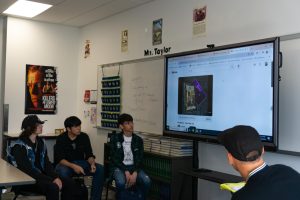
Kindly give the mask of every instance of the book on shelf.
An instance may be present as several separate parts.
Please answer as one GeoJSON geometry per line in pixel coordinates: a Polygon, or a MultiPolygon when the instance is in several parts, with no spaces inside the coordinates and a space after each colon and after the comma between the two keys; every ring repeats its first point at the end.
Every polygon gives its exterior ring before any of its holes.
{"type": "Polygon", "coordinates": [[[170,155],[176,157],[181,157],[188,156],[192,156],[192,153],[172,153],[171,151],[170,155]]]}
{"type": "Polygon", "coordinates": [[[171,152],[191,152],[194,150],[192,149],[171,149],[171,152]]]}
{"type": "Polygon", "coordinates": [[[160,137],[148,135],[144,135],[143,137],[144,143],[144,150],[148,152],[152,152],[158,154],[173,156],[188,156],[192,155],[193,144],[192,141],[170,138],[171,137],[160,136],[160,137]]]}

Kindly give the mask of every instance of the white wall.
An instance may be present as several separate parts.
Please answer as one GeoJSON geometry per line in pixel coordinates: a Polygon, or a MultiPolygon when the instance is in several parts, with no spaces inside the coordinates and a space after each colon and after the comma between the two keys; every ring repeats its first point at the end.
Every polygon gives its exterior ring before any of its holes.
{"type": "MultiPolygon", "coordinates": [[[[5,74],[5,59],[3,58],[5,54],[5,39],[6,39],[5,35],[6,29],[4,23],[5,25],[5,19],[2,17],[0,17],[0,95],[0,105],[3,105],[4,99],[4,86],[5,78],[4,80],[5,74]]],[[[0,114],[0,141],[2,141],[2,134],[1,135],[3,128],[3,116],[4,115],[0,114]]],[[[2,155],[2,142],[0,144],[0,155],[2,155]]],[[[3,106],[1,106],[0,109],[0,113],[3,113],[3,106]]]]}
{"type": "Polygon", "coordinates": [[[48,120],[44,126],[44,133],[53,133],[55,128],[63,128],[64,119],[70,115],[76,114],[77,89],[78,65],[78,49],[79,29],[71,27],[20,19],[14,18],[8,18],[7,25],[7,41],[6,64],[5,91],[5,104],[9,104],[9,118],[8,133],[20,133],[21,123],[24,117],[25,95],[25,68],[26,64],[33,64],[51,66],[56,66],[58,70],[58,90],[57,111],[57,115],[41,115],[40,118],[48,120]]]}
{"type": "MultiPolygon", "coordinates": [[[[143,58],[144,49],[154,49],[151,42],[152,21],[159,18],[163,18],[163,44],[157,47],[172,46],[171,53],[203,48],[212,43],[220,45],[296,33],[300,33],[300,25],[298,8],[300,7],[300,1],[294,0],[281,1],[277,0],[258,0],[248,1],[232,0],[222,1],[212,0],[208,1],[194,0],[158,0],[90,25],[83,28],[81,34],[80,39],[79,72],[81,76],[79,78],[78,98],[81,99],[83,94],[84,89],[94,89],[97,87],[96,82],[96,66],[100,64],[104,64],[143,58]],[[207,32],[205,37],[192,37],[192,10],[198,6],[202,6],[207,4],[207,32]],[[128,53],[121,53],[120,46],[121,31],[125,29],[129,29],[129,49],[128,53]],[[87,59],[83,59],[83,53],[84,41],[87,39],[91,40],[91,56],[87,59]]],[[[224,150],[221,146],[202,143],[199,143],[199,166],[229,173],[237,174],[227,163],[224,150]]],[[[98,131],[87,124],[85,128],[93,139],[92,142],[97,151],[95,152],[99,161],[103,161],[103,144],[106,140],[106,130],[100,130],[98,131]]],[[[230,195],[225,192],[219,190],[216,184],[214,189],[208,190],[207,185],[200,182],[198,199],[213,200],[230,199],[230,195]]],[[[300,158],[296,157],[271,153],[266,153],[265,159],[269,164],[284,163],[291,166],[300,172],[300,158]]],[[[79,101],[78,108],[80,112],[88,106],[79,101]]]]}
{"type": "MultiPolygon", "coordinates": [[[[9,132],[20,132],[20,125],[24,115],[25,77],[25,65],[29,63],[54,66],[58,66],[58,115],[39,116],[43,119],[48,119],[43,132],[52,132],[56,128],[62,128],[64,119],[70,115],[76,114],[83,120],[82,129],[90,135],[94,151],[98,162],[103,163],[103,144],[106,140],[107,131],[95,129],[88,119],[84,117],[83,110],[89,110],[93,105],[83,103],[84,89],[97,89],[97,65],[143,58],[144,49],[152,49],[152,21],[159,18],[163,18],[163,44],[155,47],[172,46],[171,53],[203,48],[208,44],[213,43],[219,45],[300,32],[299,12],[300,2],[296,0],[281,1],[277,0],[260,0],[246,1],[232,0],[222,1],[212,0],[208,1],[192,0],[156,0],[156,1],[114,16],[102,21],[92,24],[81,29],[51,24],[13,18],[8,18],[7,27],[8,31],[6,56],[5,103],[10,105],[9,120],[9,132]],[[192,37],[192,9],[200,5],[207,5],[207,32],[205,37],[192,37]],[[129,51],[121,54],[120,47],[121,30],[129,29],[129,51]],[[87,59],[83,59],[84,45],[86,39],[91,40],[91,55],[87,59]]],[[[236,173],[227,163],[223,147],[199,142],[199,166],[230,173],[236,173]]],[[[267,153],[265,158],[269,164],[279,163],[285,163],[300,171],[300,158],[291,156],[267,153]]],[[[205,188],[207,184],[203,184],[204,189],[199,187],[199,199],[229,199],[228,194],[219,191],[217,185],[207,193],[205,188]]]]}

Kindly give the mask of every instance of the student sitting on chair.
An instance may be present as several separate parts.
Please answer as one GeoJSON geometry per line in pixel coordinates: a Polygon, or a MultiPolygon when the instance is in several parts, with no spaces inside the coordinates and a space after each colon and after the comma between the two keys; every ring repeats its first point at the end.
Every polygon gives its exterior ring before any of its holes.
{"type": "Polygon", "coordinates": [[[93,153],[89,137],[86,133],[81,132],[81,121],[77,116],[72,116],[67,118],[64,122],[66,130],[67,131],[57,137],[55,148],[55,157],[57,165],[55,170],[63,177],[71,177],[75,175],[84,175],[93,176],[91,194],[91,200],[101,200],[103,184],[103,177],[104,179],[103,169],[102,165],[95,162],[95,157],[93,153]]]}
{"type": "Polygon", "coordinates": [[[35,115],[29,115],[23,119],[22,126],[21,125],[22,132],[19,137],[19,138],[12,146],[8,148],[8,158],[12,164],[36,180],[36,183],[33,185],[29,185],[23,186],[18,189],[45,195],[47,200],[59,200],[59,193],[61,190],[61,200],[78,200],[87,199],[84,197],[85,193],[72,179],[59,178],[52,167],[52,163],[48,159],[46,146],[43,141],[37,136],[42,133],[44,121],[42,121],[35,115]]]}
{"type": "Polygon", "coordinates": [[[142,138],[137,135],[133,133],[133,119],[131,115],[127,114],[121,114],[118,119],[119,126],[122,130],[122,132],[118,134],[113,135],[110,140],[111,173],[116,184],[117,192],[117,199],[120,200],[126,199],[125,194],[127,189],[136,186],[137,190],[141,191],[141,199],[145,199],[147,193],[150,187],[151,180],[150,179],[141,168],[144,148],[143,147],[143,142],[142,138]]]}
{"type": "Polygon", "coordinates": [[[285,199],[290,200],[300,200],[300,174],[293,169],[287,166],[278,164],[269,166],[264,162],[263,158],[264,148],[257,131],[253,127],[240,125],[226,130],[219,136],[220,143],[224,145],[227,151],[228,162],[239,172],[246,182],[245,186],[233,194],[232,200],[263,200],[268,199],[277,200],[281,200],[285,199]]]}

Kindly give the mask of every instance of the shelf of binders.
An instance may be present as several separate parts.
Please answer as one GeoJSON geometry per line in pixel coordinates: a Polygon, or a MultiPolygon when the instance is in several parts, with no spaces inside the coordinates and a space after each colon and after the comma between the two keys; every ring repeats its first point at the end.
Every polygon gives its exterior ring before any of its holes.
{"type": "Polygon", "coordinates": [[[144,155],[143,163],[144,169],[149,176],[151,176],[151,177],[164,182],[170,182],[171,178],[171,160],[167,158],[166,160],[162,155],[150,153],[149,152],[145,152],[144,155]]]}
{"type": "MultiPolygon", "coordinates": [[[[144,171],[149,175],[152,181],[150,192],[152,198],[155,199],[172,200],[177,199],[176,192],[180,190],[180,181],[178,178],[178,172],[183,169],[192,168],[192,156],[172,156],[157,154],[159,153],[148,152],[144,151],[143,167],[144,171]]],[[[185,186],[191,187],[191,182],[185,186]]]]}
{"type": "Polygon", "coordinates": [[[121,98],[120,77],[118,76],[113,76],[111,77],[103,77],[101,82],[102,86],[101,92],[102,96],[101,98],[102,102],[101,110],[101,126],[104,127],[114,128],[118,128],[117,120],[120,113],[121,105],[121,98]]]}

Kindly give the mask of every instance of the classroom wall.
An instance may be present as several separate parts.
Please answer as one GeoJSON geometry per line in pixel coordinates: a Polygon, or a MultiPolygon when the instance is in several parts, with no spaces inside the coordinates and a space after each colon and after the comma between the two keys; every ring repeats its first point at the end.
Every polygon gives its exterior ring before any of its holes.
{"type": "Polygon", "coordinates": [[[51,66],[57,66],[58,76],[57,115],[39,115],[42,120],[48,119],[44,126],[44,133],[54,133],[54,128],[64,128],[63,121],[67,116],[76,114],[78,66],[78,49],[79,29],[77,28],[40,22],[9,17],[7,20],[7,38],[6,61],[5,88],[5,104],[9,104],[9,116],[8,133],[20,133],[21,123],[24,117],[25,93],[25,70],[26,64],[33,64],[51,66]]]}
{"type": "MultiPolygon", "coordinates": [[[[4,62],[6,60],[4,59],[3,58],[5,54],[5,30],[6,32],[5,25],[5,21],[4,17],[0,17],[0,94],[3,94],[4,87],[5,67],[4,68],[5,64],[4,62]]],[[[0,114],[0,130],[4,129],[3,128],[3,116],[0,114]]],[[[4,95],[0,95],[0,105],[2,105],[3,105],[4,99],[4,95]]],[[[0,155],[2,155],[2,142],[0,144],[0,155]]],[[[3,112],[3,107],[1,106],[0,109],[0,113],[4,113],[3,112]]],[[[2,141],[2,135],[1,133],[0,136],[0,141],[2,141]]]]}
{"type": "MultiPolygon", "coordinates": [[[[94,89],[97,87],[96,82],[96,69],[97,65],[118,62],[143,58],[145,49],[153,49],[152,42],[152,21],[163,17],[163,44],[154,47],[171,47],[171,53],[181,52],[189,50],[205,48],[207,44],[212,44],[221,45],[246,41],[276,36],[298,33],[300,32],[300,21],[294,20],[300,18],[300,13],[296,10],[300,7],[300,2],[296,0],[278,1],[280,0],[257,0],[249,1],[229,0],[225,1],[175,0],[158,0],[87,26],[82,28],[80,37],[79,72],[81,75],[78,81],[78,98],[81,99],[85,89],[94,89]],[[206,36],[202,37],[192,37],[192,10],[198,6],[202,6],[207,4],[207,29],[206,36]],[[120,45],[121,31],[128,28],[129,44],[129,51],[121,54],[120,45]],[[86,59],[83,58],[84,46],[84,40],[91,40],[91,56],[86,59]]],[[[237,174],[227,163],[225,152],[222,146],[203,143],[199,142],[199,166],[228,173],[237,174]]],[[[226,192],[220,191],[217,184],[211,183],[203,185],[203,181],[199,181],[198,195],[198,199],[215,200],[230,199],[230,195],[226,192]]],[[[103,143],[106,142],[106,135],[108,130],[93,128],[86,123],[85,129],[89,132],[92,139],[93,146],[96,147],[96,155],[99,162],[103,161],[103,143]]],[[[300,157],[271,153],[266,153],[265,159],[269,164],[282,163],[289,165],[293,167],[300,172],[300,157]]],[[[79,100],[78,110],[83,117],[82,110],[86,109],[88,105],[79,100]]]]}
{"type": "MultiPolygon", "coordinates": [[[[144,49],[153,49],[152,42],[152,21],[163,17],[163,44],[154,47],[171,47],[171,53],[203,48],[212,43],[220,45],[262,38],[296,33],[300,33],[300,21],[294,20],[300,18],[298,10],[300,3],[296,0],[279,1],[269,0],[254,0],[250,2],[234,0],[220,1],[212,0],[208,1],[192,0],[157,0],[152,2],[87,26],[80,29],[58,25],[14,18],[8,18],[7,25],[8,36],[6,54],[5,103],[10,105],[9,118],[9,132],[19,132],[21,122],[24,117],[25,75],[25,65],[29,63],[54,66],[58,66],[58,115],[41,116],[42,119],[49,119],[44,128],[44,132],[52,132],[56,128],[62,128],[64,118],[74,113],[83,120],[82,129],[90,135],[94,151],[98,162],[103,163],[103,144],[106,140],[107,130],[97,129],[90,123],[89,116],[84,116],[84,111],[88,111],[94,106],[83,102],[84,89],[97,89],[97,65],[144,58],[144,49]],[[207,5],[207,32],[205,37],[192,37],[192,11],[194,7],[207,5]],[[120,48],[121,30],[129,29],[129,52],[121,53],[120,48]],[[91,40],[91,56],[84,59],[84,48],[85,40],[91,40]]],[[[199,142],[199,163],[200,167],[236,174],[227,163],[223,147],[199,142]]],[[[228,193],[219,191],[218,185],[213,183],[205,184],[199,180],[199,192],[198,199],[230,199],[228,193]],[[215,186],[208,190],[209,185],[215,186]]],[[[291,166],[300,172],[300,158],[292,156],[271,153],[267,153],[265,157],[269,164],[284,163],[291,166]]]]}

